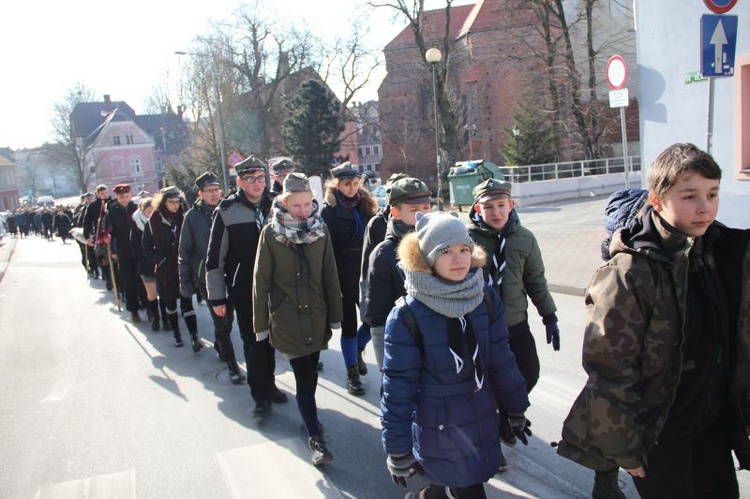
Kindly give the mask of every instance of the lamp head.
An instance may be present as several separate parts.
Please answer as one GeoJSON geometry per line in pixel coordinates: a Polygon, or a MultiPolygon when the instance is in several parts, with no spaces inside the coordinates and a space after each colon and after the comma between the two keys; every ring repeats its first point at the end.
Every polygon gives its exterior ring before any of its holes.
{"type": "Polygon", "coordinates": [[[425,58],[429,63],[434,64],[440,62],[442,58],[442,55],[439,49],[435,48],[429,48],[425,54],[425,58]]]}

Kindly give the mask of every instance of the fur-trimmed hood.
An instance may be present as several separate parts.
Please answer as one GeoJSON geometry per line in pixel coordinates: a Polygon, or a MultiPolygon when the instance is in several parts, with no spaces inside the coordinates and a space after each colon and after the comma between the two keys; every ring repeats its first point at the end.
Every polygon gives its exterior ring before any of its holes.
{"type": "MultiPolygon", "coordinates": [[[[401,241],[398,247],[398,255],[400,260],[400,264],[404,269],[416,272],[433,274],[433,270],[429,265],[419,249],[419,241],[416,233],[409,233],[401,241]]],[[[481,268],[485,265],[486,259],[486,253],[478,244],[473,245],[471,268],[481,268]]]]}
{"type": "MultiPolygon", "coordinates": [[[[378,211],[377,201],[373,198],[371,194],[367,189],[360,187],[358,191],[361,197],[360,201],[366,213],[370,216],[374,216],[378,211]]],[[[328,185],[324,196],[324,202],[332,207],[336,207],[338,203],[334,193],[336,188],[331,185],[328,185]]]]}

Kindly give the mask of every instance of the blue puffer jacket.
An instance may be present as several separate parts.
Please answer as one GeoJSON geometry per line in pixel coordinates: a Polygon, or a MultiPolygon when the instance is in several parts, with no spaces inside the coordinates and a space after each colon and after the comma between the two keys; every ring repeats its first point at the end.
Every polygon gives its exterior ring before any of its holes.
{"type": "Polygon", "coordinates": [[[411,452],[425,469],[427,478],[433,483],[453,487],[464,487],[487,481],[499,467],[499,423],[496,400],[501,400],[510,413],[524,413],[529,404],[523,379],[508,345],[508,335],[501,301],[493,290],[494,311],[490,322],[487,305],[483,302],[466,317],[474,329],[485,374],[485,381],[481,390],[476,391],[473,367],[466,365],[458,374],[448,343],[447,319],[411,296],[405,298],[422,332],[424,353],[420,350],[396,307],[392,310],[387,320],[385,335],[385,356],[383,364],[382,436],[385,453],[399,455],[411,452]]]}

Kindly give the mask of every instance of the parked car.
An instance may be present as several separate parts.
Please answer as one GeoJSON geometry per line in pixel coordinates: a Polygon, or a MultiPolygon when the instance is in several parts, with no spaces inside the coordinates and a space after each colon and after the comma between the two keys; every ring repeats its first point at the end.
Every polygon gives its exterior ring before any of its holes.
{"type": "Polygon", "coordinates": [[[383,207],[387,204],[386,197],[386,185],[379,185],[371,189],[371,193],[378,203],[378,207],[383,207]]]}

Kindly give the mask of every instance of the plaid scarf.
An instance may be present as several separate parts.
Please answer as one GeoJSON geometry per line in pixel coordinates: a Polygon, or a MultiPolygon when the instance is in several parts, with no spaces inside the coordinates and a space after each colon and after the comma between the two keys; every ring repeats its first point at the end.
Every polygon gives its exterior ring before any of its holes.
{"type": "Polygon", "coordinates": [[[281,202],[280,198],[276,198],[273,203],[270,226],[275,239],[281,243],[288,246],[300,244],[309,244],[325,236],[325,225],[318,213],[319,208],[317,200],[313,199],[313,213],[307,218],[297,218],[290,215],[281,202]]]}

